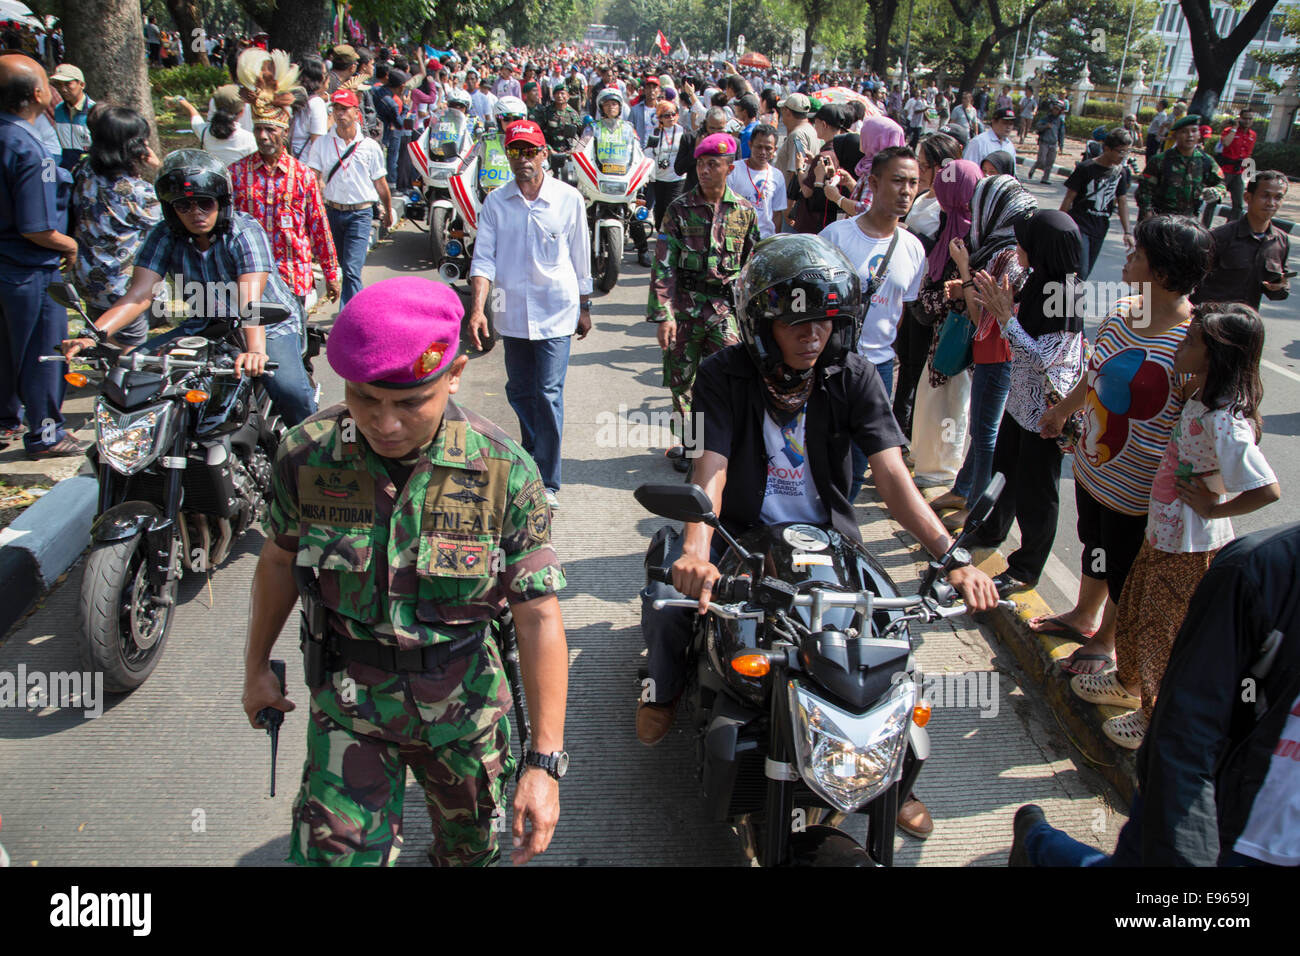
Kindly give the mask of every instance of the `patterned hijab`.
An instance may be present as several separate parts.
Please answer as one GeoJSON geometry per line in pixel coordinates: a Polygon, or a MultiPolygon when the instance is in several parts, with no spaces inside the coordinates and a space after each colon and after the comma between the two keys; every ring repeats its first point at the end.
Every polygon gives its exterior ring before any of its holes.
{"type": "Polygon", "coordinates": [[[1017,222],[1032,215],[1039,207],[1036,198],[1011,175],[999,175],[982,179],[976,185],[971,202],[972,220],[967,242],[971,252],[970,267],[972,272],[985,268],[998,252],[1015,243],[1015,227],[1017,222]]]}
{"type": "Polygon", "coordinates": [[[970,205],[976,186],[983,175],[978,164],[963,159],[943,163],[942,169],[936,170],[932,188],[941,208],[946,215],[945,224],[928,256],[928,276],[933,281],[940,281],[950,261],[949,245],[952,239],[966,237],[971,227],[971,210],[970,205]]]}

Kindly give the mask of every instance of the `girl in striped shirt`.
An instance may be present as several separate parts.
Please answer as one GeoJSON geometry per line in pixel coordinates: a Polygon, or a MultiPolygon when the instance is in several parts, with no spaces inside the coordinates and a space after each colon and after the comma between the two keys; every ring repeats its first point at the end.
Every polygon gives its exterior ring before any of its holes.
{"type": "Polygon", "coordinates": [[[1083,434],[1075,449],[1074,468],[1078,530],[1082,544],[1080,593],[1075,607],[1064,615],[1030,622],[1035,631],[1086,638],[1084,645],[1060,664],[1063,671],[1073,674],[1102,672],[1114,664],[1114,617],[1125,580],[1143,542],[1152,483],[1184,401],[1183,387],[1189,376],[1174,372],[1175,354],[1187,332],[1193,311],[1188,296],[1209,270],[1212,242],[1209,232],[1188,217],[1155,215],[1140,223],[1135,234],[1135,248],[1126,261],[1121,279],[1141,290],[1136,295],[1121,299],[1099,328],[1089,369],[1067,398],[1043,415],[1040,428],[1044,438],[1059,435],[1067,417],[1080,409],[1084,414],[1083,434]]]}

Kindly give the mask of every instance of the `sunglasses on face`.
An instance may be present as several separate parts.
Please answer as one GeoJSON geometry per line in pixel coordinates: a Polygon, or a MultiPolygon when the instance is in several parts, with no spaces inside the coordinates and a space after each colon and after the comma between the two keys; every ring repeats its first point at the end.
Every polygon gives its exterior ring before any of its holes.
{"type": "Polygon", "coordinates": [[[172,204],[175,212],[182,215],[189,214],[193,209],[197,209],[202,213],[207,214],[218,208],[216,199],[209,197],[197,197],[195,198],[184,198],[177,200],[172,204]]]}
{"type": "Polygon", "coordinates": [[[543,147],[531,146],[526,147],[508,147],[506,151],[508,158],[513,159],[525,158],[530,159],[537,157],[542,151],[543,147]]]}

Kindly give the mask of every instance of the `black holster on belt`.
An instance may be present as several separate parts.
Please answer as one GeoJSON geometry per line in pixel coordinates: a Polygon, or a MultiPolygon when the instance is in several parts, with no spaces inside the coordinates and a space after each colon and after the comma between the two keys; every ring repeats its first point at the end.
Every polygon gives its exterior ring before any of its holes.
{"type": "Polygon", "coordinates": [[[676,278],[678,286],[688,291],[711,297],[723,297],[727,295],[729,290],[729,284],[695,273],[678,272],[676,278]]]}
{"type": "Polygon", "coordinates": [[[293,571],[301,602],[300,625],[300,647],[303,653],[305,683],[313,692],[323,686],[329,679],[330,673],[338,668],[337,656],[331,653],[326,640],[326,609],[321,598],[318,580],[309,568],[295,567],[293,571]]]}

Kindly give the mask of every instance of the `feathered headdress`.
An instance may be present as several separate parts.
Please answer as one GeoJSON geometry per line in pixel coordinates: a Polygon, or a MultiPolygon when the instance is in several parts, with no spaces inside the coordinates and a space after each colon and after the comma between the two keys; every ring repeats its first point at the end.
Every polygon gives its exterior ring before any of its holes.
{"type": "Polygon", "coordinates": [[[289,122],[289,110],[293,104],[292,87],[298,82],[299,68],[291,63],[287,52],[280,50],[268,51],[251,47],[238,57],[236,74],[243,91],[242,96],[251,103],[254,123],[288,128],[289,122]]]}

